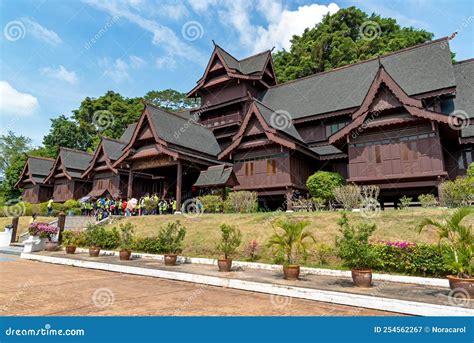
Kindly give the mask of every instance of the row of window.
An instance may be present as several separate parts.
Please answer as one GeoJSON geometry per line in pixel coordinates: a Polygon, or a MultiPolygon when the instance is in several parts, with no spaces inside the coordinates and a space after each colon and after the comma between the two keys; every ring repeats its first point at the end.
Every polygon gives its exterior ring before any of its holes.
{"type": "Polygon", "coordinates": [[[415,141],[417,140],[436,137],[436,135],[433,131],[432,133],[428,133],[412,135],[404,136],[397,138],[391,138],[380,140],[376,140],[367,142],[359,143],[354,143],[349,145],[350,147],[355,148],[363,147],[367,146],[376,145],[397,144],[401,142],[415,141]]]}
{"type": "MultiPolygon", "coordinates": [[[[401,145],[401,158],[405,161],[418,159],[417,146],[417,141],[412,141],[408,143],[401,145]]],[[[381,164],[382,160],[382,148],[379,144],[375,146],[370,146],[368,149],[368,159],[369,163],[381,164]]]]}
{"type": "MultiPolygon", "coordinates": [[[[267,176],[274,175],[276,174],[276,160],[272,159],[270,159],[266,161],[266,172],[267,176]]],[[[252,161],[250,162],[245,162],[245,176],[253,176],[254,174],[254,162],[252,161]]]]}
{"type": "Polygon", "coordinates": [[[327,138],[333,134],[340,130],[344,127],[349,123],[349,121],[346,121],[342,122],[334,123],[326,125],[326,138],[327,138]]]}

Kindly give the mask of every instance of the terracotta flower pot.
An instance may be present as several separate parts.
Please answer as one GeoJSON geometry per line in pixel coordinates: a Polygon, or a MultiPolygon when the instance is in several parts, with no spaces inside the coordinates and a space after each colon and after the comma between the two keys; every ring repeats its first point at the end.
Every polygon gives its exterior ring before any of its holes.
{"type": "Polygon", "coordinates": [[[90,247],[89,249],[89,253],[90,257],[98,257],[100,253],[100,247],[90,247]]]}
{"type": "Polygon", "coordinates": [[[232,267],[232,259],[218,259],[218,267],[220,272],[230,272],[232,267]]]}
{"type": "Polygon", "coordinates": [[[288,266],[283,266],[283,268],[284,278],[288,280],[296,280],[299,278],[300,270],[300,266],[298,265],[286,265],[288,266]]]}
{"type": "Polygon", "coordinates": [[[48,251],[56,251],[58,247],[58,243],[56,242],[46,241],[45,244],[45,250],[48,251]]]}
{"type": "Polygon", "coordinates": [[[372,270],[370,269],[352,269],[351,271],[353,282],[356,287],[363,287],[367,288],[372,286],[372,270]]]}
{"type": "Polygon", "coordinates": [[[66,253],[69,254],[74,254],[76,249],[76,246],[74,245],[70,245],[66,246],[66,253]]]}
{"type": "Polygon", "coordinates": [[[449,282],[450,288],[452,290],[457,289],[461,289],[466,291],[469,296],[470,300],[474,300],[474,277],[466,278],[460,278],[452,275],[448,275],[447,277],[449,282]]]}
{"type": "Polygon", "coordinates": [[[119,256],[120,260],[130,260],[131,255],[131,251],[129,250],[122,250],[119,252],[119,256]]]}
{"type": "Polygon", "coordinates": [[[177,258],[177,254],[166,254],[165,253],[164,258],[165,265],[169,266],[173,266],[176,265],[177,258]]]}

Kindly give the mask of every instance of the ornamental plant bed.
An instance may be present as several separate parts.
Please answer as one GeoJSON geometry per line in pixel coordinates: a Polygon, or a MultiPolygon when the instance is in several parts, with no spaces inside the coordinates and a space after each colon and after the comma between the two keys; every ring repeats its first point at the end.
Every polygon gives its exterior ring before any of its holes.
{"type": "Polygon", "coordinates": [[[456,296],[458,292],[464,293],[464,296],[472,300],[474,299],[474,233],[471,225],[464,225],[461,223],[465,217],[474,213],[474,208],[459,208],[449,217],[442,221],[436,221],[426,217],[418,226],[419,233],[427,226],[434,227],[437,231],[440,245],[445,244],[449,249],[449,253],[446,257],[446,263],[457,275],[447,275],[453,296],[456,296]]]}
{"type": "Polygon", "coordinates": [[[52,238],[59,232],[59,227],[54,226],[47,223],[35,222],[28,226],[28,231],[31,237],[37,237],[40,239],[45,241],[45,250],[49,251],[53,251],[57,250],[58,242],[52,242],[52,238]]]}

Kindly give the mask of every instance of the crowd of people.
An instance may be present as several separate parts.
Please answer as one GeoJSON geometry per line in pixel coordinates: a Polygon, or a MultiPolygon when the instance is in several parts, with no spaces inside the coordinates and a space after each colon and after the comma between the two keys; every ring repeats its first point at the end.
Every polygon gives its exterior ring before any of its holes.
{"type": "Polygon", "coordinates": [[[138,199],[134,198],[122,199],[116,199],[109,197],[103,197],[95,199],[89,199],[81,203],[81,209],[82,215],[93,216],[99,221],[112,215],[121,216],[159,215],[172,214],[176,211],[176,200],[172,198],[167,199],[161,198],[156,194],[151,195],[147,194],[138,199]]]}

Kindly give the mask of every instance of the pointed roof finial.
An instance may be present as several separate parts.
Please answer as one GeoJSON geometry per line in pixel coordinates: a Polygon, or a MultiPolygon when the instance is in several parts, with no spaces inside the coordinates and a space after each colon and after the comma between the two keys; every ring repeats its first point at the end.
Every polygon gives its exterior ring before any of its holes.
{"type": "Polygon", "coordinates": [[[453,32],[448,38],[448,40],[451,40],[455,38],[458,33],[457,31],[453,32]]]}
{"type": "Polygon", "coordinates": [[[377,56],[377,59],[379,68],[383,66],[381,62],[380,56],[377,56]]]}
{"type": "Polygon", "coordinates": [[[270,52],[274,52],[273,51],[275,48],[275,46],[273,46],[270,51],[270,52]]]}
{"type": "Polygon", "coordinates": [[[217,45],[213,39],[212,38],[212,42],[215,47],[217,45]]]}

